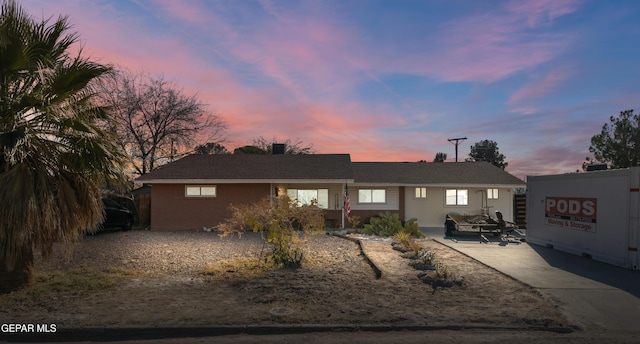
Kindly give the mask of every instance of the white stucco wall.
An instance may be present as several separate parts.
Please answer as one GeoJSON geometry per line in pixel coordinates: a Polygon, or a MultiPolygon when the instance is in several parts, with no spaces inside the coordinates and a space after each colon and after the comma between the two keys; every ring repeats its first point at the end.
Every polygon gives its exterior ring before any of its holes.
{"type": "MultiPolygon", "coordinates": [[[[415,186],[405,188],[405,216],[407,219],[412,218],[416,218],[420,227],[444,227],[445,215],[452,212],[474,214],[480,214],[483,202],[481,198],[486,197],[484,191],[488,188],[468,187],[427,187],[427,198],[415,198],[415,186]],[[449,206],[445,204],[445,189],[467,189],[469,200],[468,205],[464,206],[455,205],[449,206]]],[[[486,201],[493,218],[496,211],[501,211],[506,221],[513,221],[513,193],[511,188],[498,188],[498,199],[486,201]]]]}
{"type": "Polygon", "coordinates": [[[371,210],[390,211],[399,209],[399,187],[395,186],[390,186],[350,185],[349,188],[351,210],[371,210]],[[358,189],[386,189],[386,203],[360,203],[358,199],[358,189]]]}

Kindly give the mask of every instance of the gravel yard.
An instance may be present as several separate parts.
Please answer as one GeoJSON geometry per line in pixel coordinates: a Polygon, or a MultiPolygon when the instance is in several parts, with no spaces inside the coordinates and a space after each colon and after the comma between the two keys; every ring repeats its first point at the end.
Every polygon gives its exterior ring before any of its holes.
{"type": "Polygon", "coordinates": [[[45,261],[37,259],[36,268],[39,274],[75,271],[101,271],[115,270],[132,272],[114,286],[99,290],[50,292],[22,298],[19,293],[0,296],[0,315],[14,322],[55,323],[60,328],[109,327],[174,327],[230,325],[317,324],[382,324],[389,325],[532,329],[568,328],[568,324],[557,308],[532,289],[429,239],[418,240],[419,245],[434,251],[452,270],[464,277],[464,285],[435,290],[417,278],[419,271],[412,269],[398,251],[392,250],[390,239],[363,238],[362,242],[369,256],[384,273],[378,280],[354,242],[328,235],[311,236],[305,246],[307,261],[297,270],[246,271],[239,269],[206,273],[207,267],[221,261],[260,257],[266,248],[260,234],[248,233],[240,237],[219,238],[217,234],[204,232],[172,232],[130,231],[126,232],[108,232],[86,237],[67,257],[57,254],[45,261]]]}

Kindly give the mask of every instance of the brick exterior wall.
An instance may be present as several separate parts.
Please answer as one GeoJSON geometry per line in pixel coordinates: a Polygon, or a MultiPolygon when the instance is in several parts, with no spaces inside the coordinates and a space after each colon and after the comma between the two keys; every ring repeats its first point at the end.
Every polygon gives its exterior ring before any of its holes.
{"type": "Polygon", "coordinates": [[[151,230],[200,230],[204,227],[214,227],[230,216],[228,208],[229,204],[241,204],[254,203],[270,195],[270,184],[216,184],[216,197],[209,198],[195,197],[185,197],[185,184],[153,184],[151,194],[151,230]]]}
{"type": "MultiPolygon", "coordinates": [[[[216,184],[216,197],[209,198],[201,197],[185,197],[185,184],[153,184],[151,195],[151,230],[201,230],[205,227],[214,227],[222,222],[231,215],[228,209],[230,204],[245,204],[258,202],[271,194],[271,184],[216,184]]],[[[376,216],[387,211],[375,210],[352,210],[351,215],[359,216],[361,223],[370,217],[376,216]]],[[[331,225],[340,226],[342,210],[325,210],[325,217],[331,225]]],[[[399,210],[387,210],[392,213],[398,213],[401,220],[405,220],[404,187],[400,187],[399,210]]],[[[349,225],[345,215],[345,221],[347,228],[349,225]]]]}

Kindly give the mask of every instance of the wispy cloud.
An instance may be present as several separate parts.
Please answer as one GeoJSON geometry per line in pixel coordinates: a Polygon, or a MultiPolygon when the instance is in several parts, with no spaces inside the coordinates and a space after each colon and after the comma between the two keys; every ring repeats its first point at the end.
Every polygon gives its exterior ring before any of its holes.
{"type": "Polygon", "coordinates": [[[547,30],[551,22],[577,9],[576,1],[541,1],[539,2],[510,2],[501,8],[495,10],[452,19],[444,23],[438,33],[439,39],[435,46],[422,56],[407,56],[400,64],[412,70],[418,70],[448,82],[466,81],[471,82],[493,82],[552,60],[568,47],[571,36],[564,33],[559,33],[547,30]]]}
{"type": "Polygon", "coordinates": [[[85,45],[85,51],[101,62],[159,75],[176,82],[228,122],[228,149],[248,144],[257,136],[301,139],[323,153],[351,153],[353,161],[404,161],[431,160],[436,152],[446,152],[453,160],[453,146],[445,139],[458,136],[469,136],[458,155],[464,159],[471,144],[484,139],[496,140],[510,163],[508,169],[520,177],[537,171],[568,172],[577,168],[587,152],[589,141],[608,117],[633,106],[640,95],[633,83],[614,80],[622,75],[634,81],[640,74],[630,67],[639,48],[618,37],[635,27],[640,7],[633,2],[613,6],[602,2],[560,0],[475,2],[456,7],[446,2],[386,2],[384,7],[375,2],[347,1],[208,1],[138,0],[132,1],[22,0],[32,14],[47,17],[67,13],[85,45]],[[612,53],[601,53],[601,45],[605,40],[612,53]],[[599,42],[593,39],[595,17],[599,42]]]}
{"type": "Polygon", "coordinates": [[[518,104],[524,100],[532,100],[548,94],[554,90],[565,80],[573,74],[565,69],[561,71],[554,71],[542,76],[533,76],[534,81],[524,86],[513,93],[507,102],[510,105],[518,104]]]}

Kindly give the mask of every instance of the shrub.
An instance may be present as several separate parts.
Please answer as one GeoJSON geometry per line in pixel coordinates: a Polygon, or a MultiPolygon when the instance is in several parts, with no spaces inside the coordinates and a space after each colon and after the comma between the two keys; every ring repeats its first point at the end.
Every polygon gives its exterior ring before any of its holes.
{"type": "Polygon", "coordinates": [[[418,259],[426,265],[434,266],[436,265],[435,254],[433,251],[421,251],[421,252],[418,259]]]}
{"type": "Polygon", "coordinates": [[[418,257],[410,262],[409,265],[416,269],[421,270],[435,270],[440,263],[437,263],[435,257],[435,253],[431,251],[424,251],[424,250],[419,253],[418,257]]]}
{"type": "Polygon", "coordinates": [[[417,256],[422,252],[422,248],[419,244],[414,241],[411,241],[409,244],[409,250],[412,251],[415,256],[417,256]]]}
{"type": "Polygon", "coordinates": [[[425,237],[425,236],[420,230],[415,218],[410,218],[412,219],[407,220],[404,226],[403,231],[408,233],[412,236],[414,237],[421,238],[425,237]]]}
{"type": "Polygon", "coordinates": [[[287,267],[300,267],[303,259],[301,234],[306,235],[320,234],[324,228],[324,222],[323,211],[315,204],[298,206],[296,202],[285,196],[267,198],[257,203],[249,205],[229,206],[233,216],[217,227],[222,237],[234,233],[241,235],[244,231],[250,229],[254,232],[268,231],[267,242],[272,244],[273,249],[269,257],[275,265],[283,265],[287,267]]]}
{"type": "Polygon", "coordinates": [[[387,212],[379,214],[379,216],[370,218],[369,223],[364,225],[364,230],[365,234],[383,236],[387,237],[396,235],[396,233],[403,232],[409,233],[410,236],[419,237],[424,237],[424,234],[420,232],[416,219],[410,219],[403,225],[399,218],[399,214],[387,212]]]}
{"type": "Polygon", "coordinates": [[[347,217],[347,220],[352,228],[359,228],[361,224],[360,217],[356,215],[352,215],[347,217]]]}
{"type": "Polygon", "coordinates": [[[364,230],[365,234],[381,236],[388,237],[394,235],[402,229],[402,224],[397,213],[385,212],[387,213],[382,213],[377,217],[372,217],[370,220],[370,224],[364,226],[364,230]]]}
{"type": "Polygon", "coordinates": [[[394,237],[400,245],[402,245],[408,248],[410,248],[410,243],[411,245],[410,238],[411,237],[409,233],[402,231],[395,233],[394,236],[394,237]]]}
{"type": "Polygon", "coordinates": [[[445,264],[441,263],[437,263],[435,271],[436,271],[436,276],[439,278],[446,279],[450,277],[450,274],[448,268],[445,264]]]}

